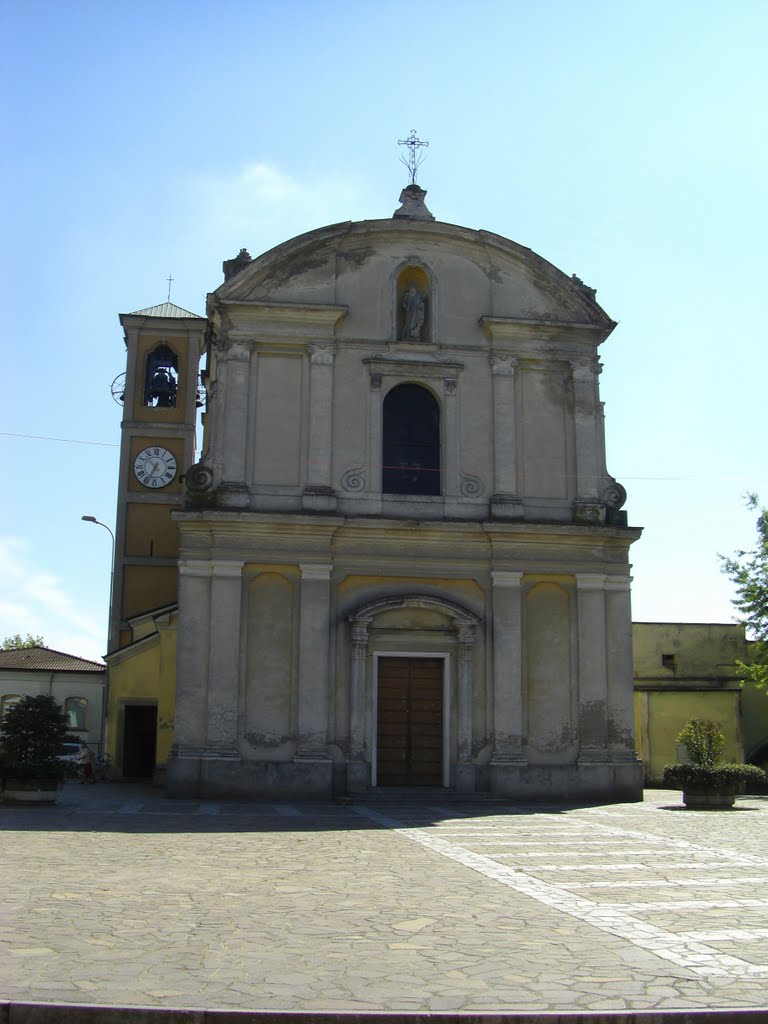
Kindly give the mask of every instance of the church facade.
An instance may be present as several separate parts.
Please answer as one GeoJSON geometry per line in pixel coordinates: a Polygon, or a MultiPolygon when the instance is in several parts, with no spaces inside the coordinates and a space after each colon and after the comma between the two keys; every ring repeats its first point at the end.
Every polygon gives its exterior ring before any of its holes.
{"type": "Polygon", "coordinates": [[[127,352],[111,642],[107,744],[123,777],[164,776],[170,792],[179,796],[332,797],[387,787],[435,787],[518,798],[640,799],[643,774],[634,743],[629,549],[641,530],[627,526],[623,488],[607,473],[597,351],[616,325],[595,301],[595,292],[524,247],[492,233],[437,222],[427,210],[423,189],[411,184],[393,218],[336,224],[299,236],[252,260],[246,251],[224,264],[225,281],[209,298],[206,318],[167,303],[122,316],[127,352]],[[196,409],[205,404],[202,456],[194,466],[196,409]]]}
{"type": "Polygon", "coordinates": [[[206,429],[201,461],[184,472],[184,505],[171,515],[178,531],[178,615],[173,732],[167,775],[169,791],[181,796],[316,796],[364,793],[372,787],[434,786],[515,797],[640,799],[643,772],[634,747],[629,547],[641,531],[627,526],[623,490],[607,472],[597,350],[615,326],[587,287],[514,242],[493,234],[434,221],[424,204],[424,192],[412,184],[392,219],[335,224],[295,238],[252,261],[245,251],[225,264],[225,283],[209,296],[205,342],[206,429]]]}

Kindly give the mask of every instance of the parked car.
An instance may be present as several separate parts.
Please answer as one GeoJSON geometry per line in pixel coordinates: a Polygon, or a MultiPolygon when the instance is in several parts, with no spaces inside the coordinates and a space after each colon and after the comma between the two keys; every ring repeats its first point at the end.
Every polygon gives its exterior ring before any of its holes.
{"type": "Polygon", "coordinates": [[[57,760],[66,763],[77,763],[80,752],[81,744],[77,742],[68,742],[63,744],[60,752],[57,756],[57,760]]]}

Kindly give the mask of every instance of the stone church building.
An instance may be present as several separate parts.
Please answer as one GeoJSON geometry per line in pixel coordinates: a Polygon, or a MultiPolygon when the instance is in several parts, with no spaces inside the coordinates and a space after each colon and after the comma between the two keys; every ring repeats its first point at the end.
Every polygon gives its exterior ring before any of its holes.
{"type": "Polygon", "coordinates": [[[152,615],[173,638],[164,662],[173,693],[156,720],[167,741],[167,786],[177,796],[329,797],[384,787],[426,786],[520,798],[640,799],[643,773],[634,746],[629,547],[641,531],[627,526],[623,489],[607,472],[597,350],[615,327],[587,286],[501,235],[435,221],[418,186],[410,185],[392,218],[334,224],[296,237],[253,260],[246,251],[224,264],[225,282],[210,295],[205,320],[169,304],[122,317],[128,351],[113,624],[111,742],[118,753],[129,707],[153,702],[148,682],[121,684],[120,668],[147,647],[152,615]],[[192,462],[198,356],[202,356],[206,411],[202,457],[192,462]]]}

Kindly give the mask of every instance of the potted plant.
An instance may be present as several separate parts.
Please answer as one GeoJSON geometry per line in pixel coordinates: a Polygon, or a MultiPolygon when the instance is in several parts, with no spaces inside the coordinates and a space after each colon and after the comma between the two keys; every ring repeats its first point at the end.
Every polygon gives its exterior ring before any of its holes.
{"type": "Polygon", "coordinates": [[[675,739],[685,747],[690,763],[667,765],[663,771],[664,782],[682,790],[684,805],[690,809],[720,809],[732,807],[737,794],[748,780],[756,781],[765,779],[765,772],[753,765],[723,762],[722,754],[726,739],[717,724],[707,720],[693,719],[688,722],[675,739]]]}
{"type": "Polygon", "coordinates": [[[4,799],[11,802],[54,802],[65,772],[64,763],[58,759],[68,730],[67,719],[61,708],[52,697],[46,695],[26,696],[7,710],[0,725],[0,774],[4,799]]]}

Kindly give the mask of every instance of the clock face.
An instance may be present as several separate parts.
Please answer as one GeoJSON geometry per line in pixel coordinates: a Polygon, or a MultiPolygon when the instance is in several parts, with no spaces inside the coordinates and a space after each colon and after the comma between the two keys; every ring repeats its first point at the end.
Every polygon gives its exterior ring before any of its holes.
{"type": "Polygon", "coordinates": [[[149,488],[159,488],[164,487],[174,479],[177,467],[174,455],[167,449],[163,447],[148,447],[139,452],[134,461],[134,473],[139,482],[149,488]]]}

